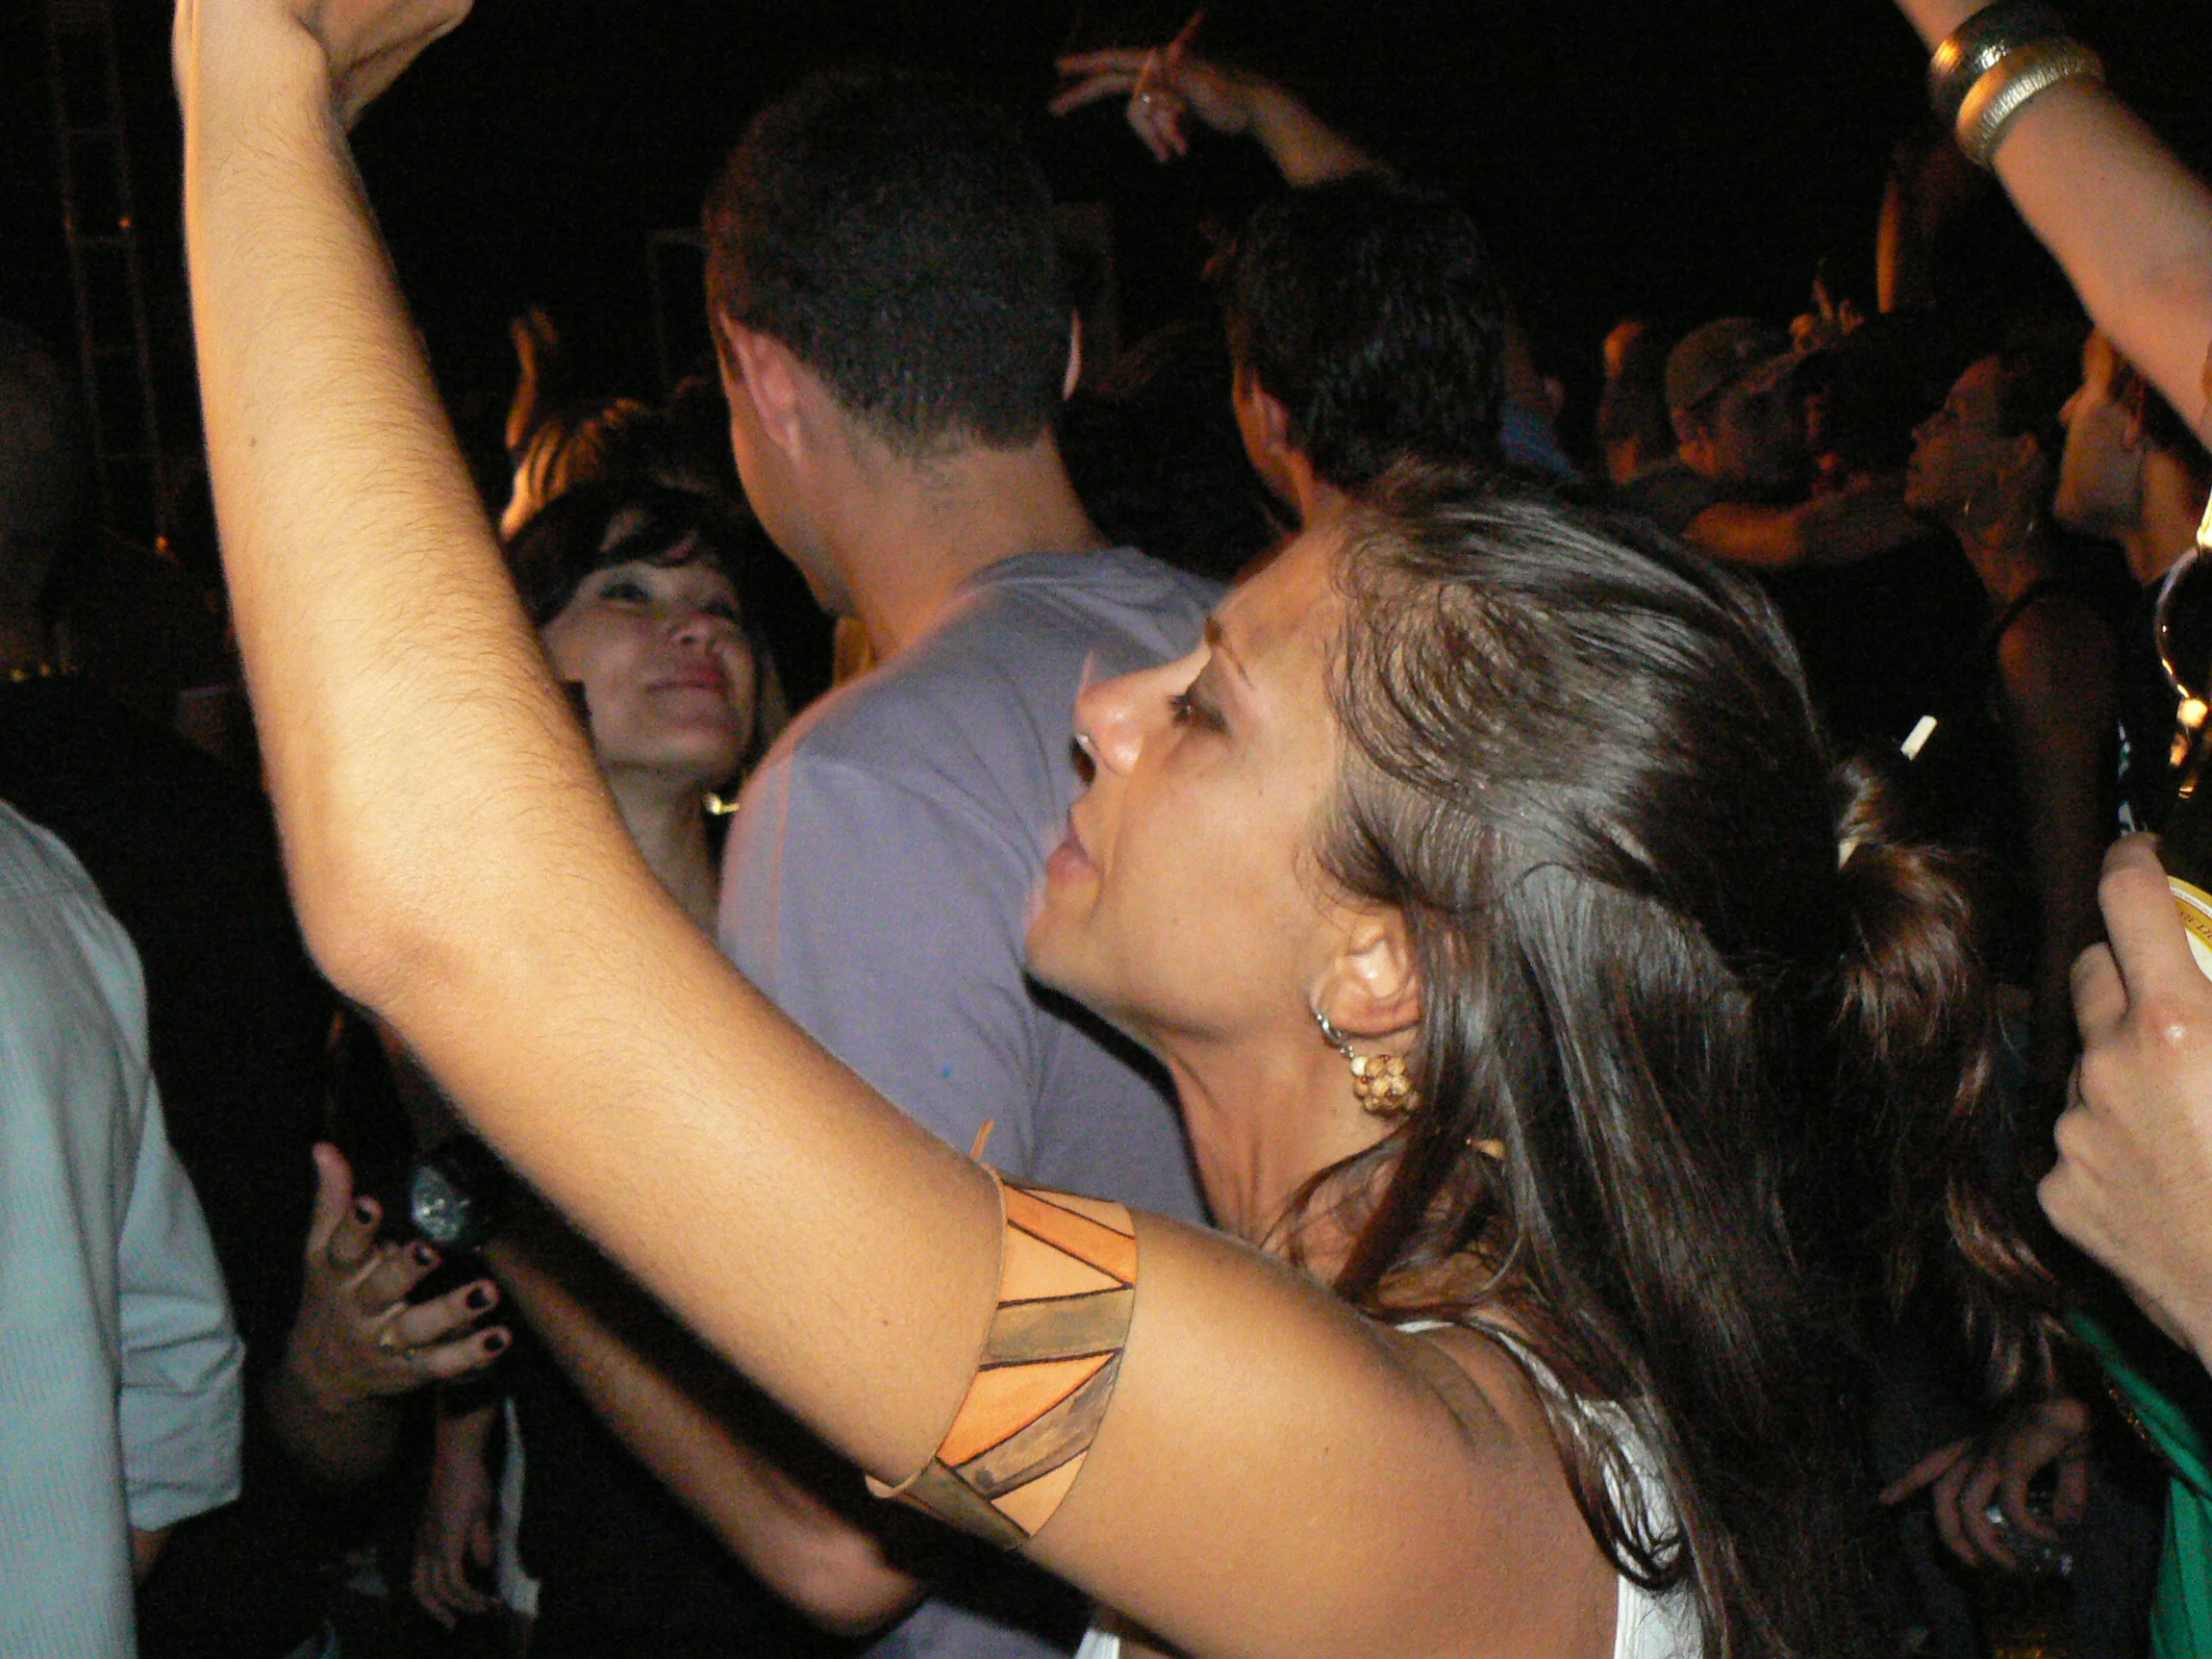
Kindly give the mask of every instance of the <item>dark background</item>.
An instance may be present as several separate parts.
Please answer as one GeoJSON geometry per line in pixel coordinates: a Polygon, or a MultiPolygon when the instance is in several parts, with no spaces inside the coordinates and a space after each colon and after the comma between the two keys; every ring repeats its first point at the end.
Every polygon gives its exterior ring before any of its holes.
{"type": "MultiPolygon", "coordinates": [[[[1126,339],[1187,303],[1205,217],[1232,211],[1264,182],[1243,146],[1210,146],[1176,170],[1154,167],[1112,111],[1048,120],[1052,56],[1070,41],[1161,40],[1182,21],[1173,4],[1083,8],[1044,0],[823,0],[800,7],[727,0],[481,0],[475,18],[414,68],[357,133],[359,160],[447,395],[474,451],[492,453],[512,374],[505,321],[532,302],[557,316],[592,390],[656,390],[650,238],[690,224],[711,173],[758,103],[812,65],[852,55],[939,62],[1027,116],[1061,199],[1111,203],[1126,339]]],[[[1896,11],[1877,0],[1490,3],[1420,0],[1364,5],[1234,0],[1211,8],[1204,43],[1266,64],[1394,162],[1460,192],[1484,219],[1555,369],[1586,394],[1603,330],[1624,312],[1792,315],[1825,257],[1835,285],[1871,306],[1873,229],[1889,147],[1922,116],[1924,53],[1896,11]]],[[[76,325],[63,262],[41,0],[0,0],[0,307],[66,347],[76,325]]],[[[195,446],[177,208],[175,114],[167,70],[168,8],[152,0],[115,0],[168,448],[195,446]]],[[[2201,169],[2212,146],[2212,15],[2199,0],[2106,0],[2074,8],[2081,31],[2106,53],[2116,85],[2201,169]]],[[[661,256],[683,355],[693,278],[680,248],[661,256]]]]}

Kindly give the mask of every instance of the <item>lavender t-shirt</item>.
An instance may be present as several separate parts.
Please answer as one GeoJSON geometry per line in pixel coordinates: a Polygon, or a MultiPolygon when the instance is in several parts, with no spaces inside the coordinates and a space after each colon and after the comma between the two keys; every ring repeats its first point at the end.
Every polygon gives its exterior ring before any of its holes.
{"type": "MultiPolygon", "coordinates": [[[[719,939],[726,954],[805,1029],[903,1111],[964,1152],[990,1121],[989,1161],[1011,1175],[1193,1221],[1202,1213],[1180,1125],[1161,1079],[1125,1043],[1024,976],[1021,947],[1034,891],[1079,785],[1070,740],[1074,701],[1084,682],[1167,661],[1192,649],[1218,590],[1129,550],[1076,555],[1025,555],[994,564],[969,581],[928,634],[885,665],[814,706],[784,737],[747,787],[726,854],[719,939]]],[[[1027,1659],[1060,1651],[1035,1636],[931,1600],[873,1650],[878,1655],[1027,1659]]]]}

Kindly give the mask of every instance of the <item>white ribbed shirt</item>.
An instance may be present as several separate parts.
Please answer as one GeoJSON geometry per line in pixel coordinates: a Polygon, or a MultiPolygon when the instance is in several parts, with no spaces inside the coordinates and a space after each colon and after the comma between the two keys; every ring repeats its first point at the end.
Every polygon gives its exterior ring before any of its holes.
{"type": "Polygon", "coordinates": [[[128,1527],[160,1530],[238,1494],[243,1356],[201,1210],[169,1143],[149,1066],[144,986],[135,950],[79,863],[58,840],[0,803],[0,1659],[115,1659],[135,1652],[128,1527]]]}

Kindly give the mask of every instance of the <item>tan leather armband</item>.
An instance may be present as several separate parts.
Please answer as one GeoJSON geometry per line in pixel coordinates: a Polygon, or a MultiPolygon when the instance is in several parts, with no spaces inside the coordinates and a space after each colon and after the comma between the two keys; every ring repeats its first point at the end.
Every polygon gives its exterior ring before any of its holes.
{"type": "Polygon", "coordinates": [[[1130,1213],[1123,1205],[1016,1185],[998,1177],[1002,1211],[1000,1294],[973,1381],[943,1441],[923,1469],[895,1488],[868,1480],[874,1495],[898,1500],[1004,1547],[1018,1547],[1044,1526],[1072,1487],[1108,1408],[1132,1319],[1137,1269],[1136,1237],[1130,1213]]]}

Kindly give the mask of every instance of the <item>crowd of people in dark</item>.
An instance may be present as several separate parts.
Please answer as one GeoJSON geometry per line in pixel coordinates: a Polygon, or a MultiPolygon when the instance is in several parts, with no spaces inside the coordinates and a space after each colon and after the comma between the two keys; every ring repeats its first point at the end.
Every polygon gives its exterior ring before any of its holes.
{"type": "Polygon", "coordinates": [[[1899,146],[1865,301],[1818,288],[1799,316],[1625,316],[1600,343],[1603,394],[1578,418],[1483,227],[1203,34],[1065,57],[1052,111],[1175,167],[1201,132],[1255,147],[1281,183],[1210,250],[1189,314],[1097,362],[1049,188],[1010,116],[936,73],[869,65],[817,72],[752,114],[702,214],[713,360],[654,400],[579,388],[555,317],[519,316],[504,489],[486,500],[439,405],[350,161],[346,131],[468,0],[181,0],[175,25],[189,264],[223,599],[98,527],[85,401],[53,343],[0,323],[0,1656],[1125,1658],[1154,1655],[1977,1656],[2023,1602],[2081,1659],[2212,1653],[2212,898],[2175,914],[2212,684],[2212,196],[2103,85],[2096,55],[2040,0],[1898,0],[1928,45],[1938,135],[1899,146]],[[1998,207],[2038,238],[2073,291],[1954,278],[1998,207]]]}

